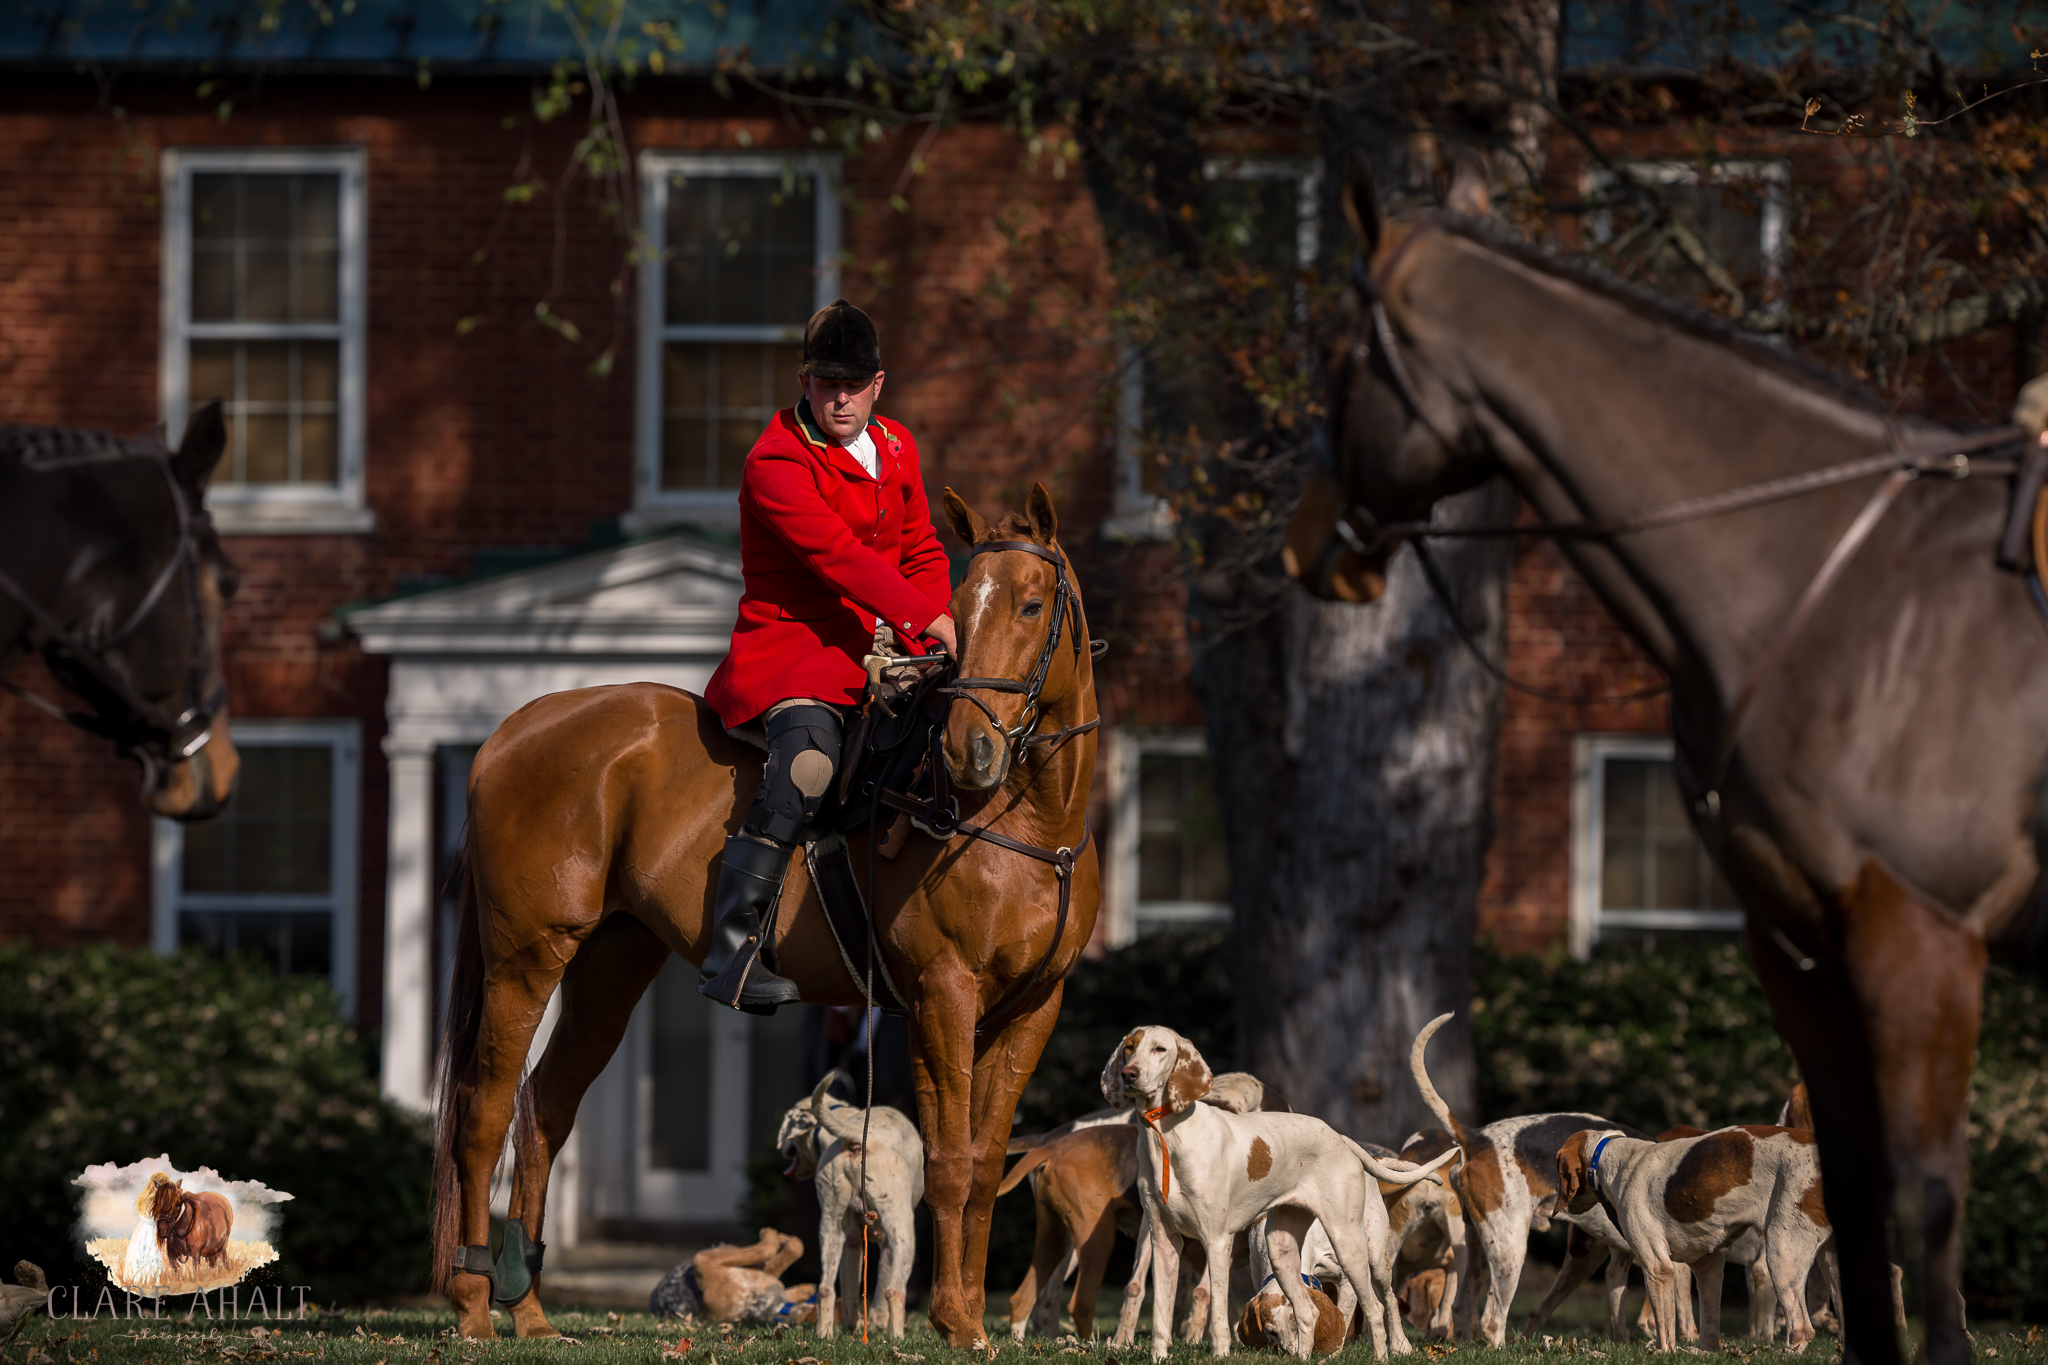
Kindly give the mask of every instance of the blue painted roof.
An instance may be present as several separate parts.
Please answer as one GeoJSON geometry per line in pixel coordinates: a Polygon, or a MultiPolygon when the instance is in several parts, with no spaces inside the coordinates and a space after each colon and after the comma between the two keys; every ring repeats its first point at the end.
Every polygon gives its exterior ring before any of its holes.
{"type": "MultiPolygon", "coordinates": [[[[561,4],[549,0],[204,0],[0,0],[0,65],[59,66],[88,62],[142,66],[244,65],[542,67],[579,51],[561,4]]],[[[643,56],[654,46],[645,26],[668,24],[683,50],[664,52],[664,67],[702,70],[714,64],[721,50],[749,49],[756,64],[771,66],[818,55],[820,34],[850,12],[841,0],[629,0],[622,31],[643,56]]]]}
{"type": "MultiPolygon", "coordinates": [[[[1866,69],[1879,62],[1888,41],[1881,33],[1889,6],[1886,0],[1713,0],[1682,0],[1665,4],[1634,3],[1629,0],[1565,0],[1562,63],[1567,71],[1627,70],[1696,73],[1729,59],[1751,67],[1776,68],[1809,51],[1823,69],[1866,69]]],[[[2029,45],[2014,36],[2014,25],[2036,29],[2047,16],[2040,0],[1907,0],[1904,9],[1932,38],[1950,65],[1969,73],[2029,71],[2029,45]]]]}

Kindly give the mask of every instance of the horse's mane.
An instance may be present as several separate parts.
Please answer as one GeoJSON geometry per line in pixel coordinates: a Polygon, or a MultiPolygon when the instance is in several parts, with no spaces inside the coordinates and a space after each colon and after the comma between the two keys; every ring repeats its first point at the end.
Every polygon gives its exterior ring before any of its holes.
{"type": "Polygon", "coordinates": [[[975,543],[979,545],[994,541],[1022,539],[1035,542],[1036,538],[1027,517],[1012,511],[998,521],[987,523],[984,530],[975,543]]]}
{"type": "Polygon", "coordinates": [[[161,456],[168,453],[160,431],[153,431],[140,438],[123,438],[104,431],[89,431],[72,428],[19,425],[0,425],[0,459],[18,459],[25,468],[43,470],[74,465],[117,461],[140,457],[161,456]]]}
{"type": "Polygon", "coordinates": [[[1887,404],[1867,387],[1819,363],[1776,346],[1695,305],[1678,302],[1580,261],[1556,257],[1470,220],[1442,217],[1433,220],[1443,229],[1539,273],[1562,280],[1703,341],[1737,353],[1750,362],[1796,384],[1866,412],[1889,416],[1887,404]]]}

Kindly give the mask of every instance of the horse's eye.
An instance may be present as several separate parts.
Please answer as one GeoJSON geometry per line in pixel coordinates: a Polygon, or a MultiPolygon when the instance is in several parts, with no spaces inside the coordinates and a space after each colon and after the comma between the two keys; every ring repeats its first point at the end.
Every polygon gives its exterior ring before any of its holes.
{"type": "Polygon", "coordinates": [[[1035,618],[1040,615],[1043,609],[1043,603],[1039,601],[1031,601],[1022,610],[1022,615],[1027,619],[1035,618]]]}

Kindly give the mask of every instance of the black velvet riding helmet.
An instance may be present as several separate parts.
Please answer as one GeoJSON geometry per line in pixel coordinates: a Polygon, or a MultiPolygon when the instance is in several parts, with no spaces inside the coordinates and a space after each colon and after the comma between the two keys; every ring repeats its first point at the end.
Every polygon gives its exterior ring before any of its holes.
{"type": "Polygon", "coordinates": [[[867,314],[841,298],[818,311],[808,322],[804,338],[802,372],[814,378],[838,381],[867,381],[881,370],[878,330],[867,314]]]}

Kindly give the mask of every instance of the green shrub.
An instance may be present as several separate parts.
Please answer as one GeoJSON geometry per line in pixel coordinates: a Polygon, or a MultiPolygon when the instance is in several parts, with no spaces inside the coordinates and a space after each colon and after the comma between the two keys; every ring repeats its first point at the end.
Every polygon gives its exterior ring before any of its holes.
{"type": "Polygon", "coordinates": [[[253,962],[102,947],[41,953],[19,944],[0,945],[0,1059],[0,1257],[38,1261],[55,1281],[91,1284],[105,1279],[74,1233],[81,1191],[70,1182],[91,1163],[125,1164],[167,1152],[180,1170],[209,1165],[230,1179],[255,1179],[295,1196],[278,1210],[278,1262],[258,1273],[263,1282],[309,1285],[322,1303],[351,1302],[424,1288],[431,1147],[425,1123],[387,1104],[378,1093],[368,1047],[346,1023],[336,996],[323,982],[279,975],[253,962]]]}
{"type": "MultiPolygon", "coordinates": [[[[1623,947],[1581,963],[1562,955],[1501,956],[1482,945],[1474,956],[1473,1022],[1482,1112],[1488,1118],[1558,1110],[1588,1110],[1654,1133],[1680,1122],[1709,1127],[1738,1122],[1774,1122],[1797,1073],[1743,949],[1735,944],[1690,942],[1667,934],[1654,954],[1623,947]]],[[[2048,1016],[2048,989],[1995,972],[1987,982],[1984,1023],[1971,1114],[1972,1190],[1965,1223],[1964,1278],[1974,1313],[2041,1318],[2048,1310],[2048,1074],[2042,1027],[2048,1016]]]]}

